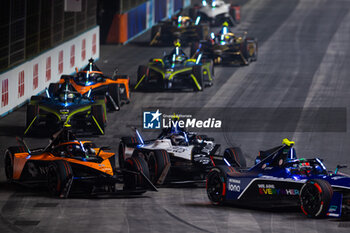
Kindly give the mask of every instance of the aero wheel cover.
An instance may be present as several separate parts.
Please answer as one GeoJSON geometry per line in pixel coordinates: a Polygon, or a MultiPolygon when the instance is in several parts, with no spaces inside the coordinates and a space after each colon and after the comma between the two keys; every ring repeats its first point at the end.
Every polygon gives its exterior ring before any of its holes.
{"type": "Polygon", "coordinates": [[[322,190],[320,186],[317,183],[313,182],[309,182],[304,185],[301,190],[300,195],[301,208],[305,215],[312,217],[315,216],[315,217],[319,216],[322,211],[324,203],[323,204],[322,197],[322,190]]]}
{"type": "Polygon", "coordinates": [[[215,171],[210,174],[209,174],[207,182],[207,194],[209,198],[214,204],[218,204],[221,202],[222,202],[225,191],[225,184],[222,180],[222,178],[219,173],[220,172],[215,171]]]}

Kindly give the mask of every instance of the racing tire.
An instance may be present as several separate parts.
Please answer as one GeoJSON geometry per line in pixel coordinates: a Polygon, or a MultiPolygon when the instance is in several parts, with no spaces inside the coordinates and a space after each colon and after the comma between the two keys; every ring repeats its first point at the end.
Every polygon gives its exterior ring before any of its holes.
{"type": "MultiPolygon", "coordinates": [[[[139,82],[140,81],[141,81],[142,77],[145,75],[143,82],[147,81],[148,71],[148,67],[146,66],[141,65],[138,67],[137,76],[137,81],[136,86],[139,82]]],[[[142,85],[140,82],[139,86],[143,86],[142,85]]]]}
{"type": "Polygon", "coordinates": [[[203,73],[203,69],[201,65],[195,65],[194,67],[193,65],[192,73],[195,78],[197,82],[197,83],[195,82],[194,83],[194,87],[195,85],[194,90],[197,91],[203,91],[204,87],[203,73]],[[198,82],[198,85],[200,86],[200,90],[197,86],[197,84],[198,82]]]}
{"type": "MultiPolygon", "coordinates": [[[[147,66],[144,66],[142,65],[138,67],[137,76],[137,82],[138,82],[142,79],[143,75],[147,76],[148,74],[148,70],[147,66]]],[[[146,76],[145,78],[147,78],[146,76]]]]}
{"type": "Polygon", "coordinates": [[[300,205],[303,212],[307,217],[314,218],[322,218],[326,217],[327,212],[330,205],[333,194],[333,190],[331,186],[327,181],[318,179],[313,179],[306,182],[302,187],[300,191],[300,205]]]}
{"type": "Polygon", "coordinates": [[[238,5],[231,4],[229,12],[229,14],[232,18],[233,19],[235,24],[239,24],[240,23],[240,19],[237,19],[236,16],[236,11],[235,7],[238,5]]]}
{"type": "Polygon", "coordinates": [[[47,185],[49,193],[53,196],[60,197],[62,197],[63,192],[64,192],[69,181],[72,177],[73,176],[73,172],[70,164],[67,162],[63,160],[57,160],[59,161],[50,162],[48,166],[47,179],[47,185]]]}
{"type": "Polygon", "coordinates": [[[255,51],[253,56],[252,57],[252,61],[257,61],[258,57],[258,39],[254,38],[253,38],[255,46],[255,51]]]}
{"type": "Polygon", "coordinates": [[[93,120],[92,119],[94,126],[95,124],[95,133],[99,135],[103,135],[105,130],[106,122],[106,118],[104,109],[102,105],[93,105],[91,108],[91,112],[93,120]]]}
{"type": "Polygon", "coordinates": [[[205,78],[204,80],[205,86],[212,86],[214,78],[215,78],[214,73],[215,72],[214,68],[214,64],[213,60],[209,60],[210,63],[209,68],[209,72],[206,76],[205,74],[205,78]],[[211,76],[211,81],[210,79],[211,76]]]}
{"type": "Polygon", "coordinates": [[[246,62],[245,64],[243,61],[243,65],[249,65],[250,61],[251,61],[251,57],[249,55],[248,43],[246,39],[243,44],[242,51],[243,57],[245,58],[246,62]]]}
{"type": "Polygon", "coordinates": [[[16,153],[25,152],[25,148],[20,146],[16,147],[10,147],[6,150],[4,158],[4,167],[6,179],[8,183],[12,183],[13,181],[13,174],[14,158],[14,154],[16,153]]]}
{"type": "Polygon", "coordinates": [[[158,181],[167,165],[170,164],[170,157],[166,150],[153,150],[149,152],[148,157],[147,163],[149,168],[150,178],[150,179],[153,184],[157,184],[158,181]]]}
{"type": "Polygon", "coordinates": [[[191,44],[190,55],[191,57],[195,54],[199,47],[199,42],[192,42],[191,44]]]}
{"type": "Polygon", "coordinates": [[[151,29],[151,38],[150,42],[152,42],[158,32],[162,33],[161,32],[161,26],[153,26],[151,29]]]}
{"type": "Polygon", "coordinates": [[[121,100],[124,100],[124,103],[129,104],[130,102],[131,97],[130,86],[130,77],[127,75],[117,75],[114,77],[116,81],[121,79],[128,80],[127,84],[128,85],[123,87],[124,84],[120,84],[119,87],[120,92],[121,100]],[[129,93],[129,98],[128,95],[127,90],[129,93]]]}
{"type": "Polygon", "coordinates": [[[31,127],[34,127],[38,125],[38,120],[33,121],[39,114],[39,108],[37,104],[33,105],[29,104],[27,105],[26,120],[26,130],[32,123],[31,127]]]}
{"type": "Polygon", "coordinates": [[[224,157],[233,167],[240,168],[245,168],[246,166],[246,160],[243,154],[241,149],[238,147],[234,147],[230,148],[227,148],[224,152],[224,157]]]}
{"type": "Polygon", "coordinates": [[[60,84],[58,83],[50,83],[48,90],[48,91],[50,95],[51,96],[55,96],[60,87],[60,84]]]}
{"type": "Polygon", "coordinates": [[[149,180],[149,171],[147,163],[144,158],[136,156],[134,156],[125,160],[125,170],[128,170],[124,172],[124,190],[136,190],[138,187],[143,188],[147,188],[148,184],[147,182],[141,174],[134,174],[138,172],[143,172],[143,173],[149,180]],[[132,171],[130,172],[126,172],[128,171],[132,171]]]}
{"type": "Polygon", "coordinates": [[[109,109],[116,111],[119,111],[121,106],[121,102],[120,89],[119,84],[111,84],[109,85],[108,86],[108,92],[111,99],[109,99],[108,103],[107,101],[109,109]],[[114,103],[111,102],[113,101],[114,103]]]}
{"type": "Polygon", "coordinates": [[[198,11],[199,5],[197,4],[195,4],[195,7],[189,9],[189,16],[192,20],[196,20],[196,19],[198,15],[198,11]]]}
{"type": "Polygon", "coordinates": [[[126,147],[129,147],[134,148],[139,144],[137,138],[135,137],[122,137],[119,146],[118,151],[119,153],[118,158],[119,166],[120,168],[124,168],[125,160],[126,160],[126,156],[125,151],[126,147]]]}
{"type": "Polygon", "coordinates": [[[206,185],[207,195],[212,204],[217,205],[221,205],[225,202],[226,192],[227,173],[230,172],[228,166],[221,165],[215,167],[211,169],[207,176],[206,185]]]}
{"type": "Polygon", "coordinates": [[[206,40],[208,36],[209,32],[209,26],[207,25],[199,25],[196,29],[197,36],[197,40],[206,40]]]}

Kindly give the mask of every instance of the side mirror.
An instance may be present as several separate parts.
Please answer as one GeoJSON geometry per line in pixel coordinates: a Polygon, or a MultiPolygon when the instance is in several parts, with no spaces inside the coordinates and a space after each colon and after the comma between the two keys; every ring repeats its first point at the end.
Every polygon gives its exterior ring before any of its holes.
{"type": "Polygon", "coordinates": [[[347,168],[347,165],[343,164],[344,165],[337,165],[336,169],[335,170],[334,174],[337,174],[339,170],[339,169],[346,168],[347,168]]]}

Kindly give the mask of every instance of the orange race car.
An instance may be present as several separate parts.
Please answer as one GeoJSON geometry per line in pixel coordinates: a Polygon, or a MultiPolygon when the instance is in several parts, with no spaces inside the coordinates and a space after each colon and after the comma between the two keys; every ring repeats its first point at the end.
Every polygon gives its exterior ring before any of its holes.
{"type": "MultiPolygon", "coordinates": [[[[122,103],[130,103],[130,90],[129,86],[130,82],[130,79],[128,75],[117,75],[117,69],[114,73],[112,77],[108,77],[104,75],[102,71],[98,68],[94,62],[94,59],[90,58],[88,65],[84,69],[80,71],[76,68],[77,74],[70,79],[70,82],[77,91],[83,95],[87,95],[91,89],[90,96],[102,95],[106,95],[107,105],[111,110],[119,110],[122,103]]],[[[65,81],[62,77],[58,83],[54,83],[50,84],[49,89],[49,93],[55,93],[59,90],[61,83],[62,85],[65,81]]]]}
{"type": "Polygon", "coordinates": [[[143,158],[136,156],[129,159],[123,169],[115,169],[116,153],[106,152],[108,147],[97,148],[95,144],[90,141],[80,141],[76,139],[75,135],[66,129],[62,129],[53,136],[51,142],[45,148],[33,149],[28,149],[25,143],[22,139],[17,138],[21,146],[9,147],[5,153],[5,171],[8,182],[13,182],[28,185],[47,185],[49,191],[52,195],[66,198],[71,194],[98,194],[102,193],[129,194],[140,194],[149,189],[157,191],[149,180],[149,170],[147,164],[143,158]]]}

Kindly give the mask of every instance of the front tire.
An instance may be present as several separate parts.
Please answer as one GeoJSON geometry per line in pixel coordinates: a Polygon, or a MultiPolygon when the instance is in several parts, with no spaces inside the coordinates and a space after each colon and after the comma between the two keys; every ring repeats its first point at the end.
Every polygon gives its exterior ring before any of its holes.
{"type": "Polygon", "coordinates": [[[215,167],[208,173],[207,178],[207,194],[210,201],[215,205],[221,205],[225,202],[226,194],[226,185],[227,177],[226,172],[230,172],[226,166],[216,166],[218,167],[215,167]]]}
{"type": "Polygon", "coordinates": [[[301,208],[304,214],[309,217],[314,218],[322,218],[326,216],[333,194],[333,190],[331,186],[327,181],[318,179],[313,179],[315,180],[310,180],[305,183],[302,187],[300,191],[300,198],[301,208]]]}
{"type": "Polygon", "coordinates": [[[73,175],[72,169],[69,163],[65,161],[61,160],[53,162],[51,162],[48,166],[47,184],[49,192],[52,196],[61,197],[62,197],[66,188],[67,184],[72,177],[73,175]]]}

